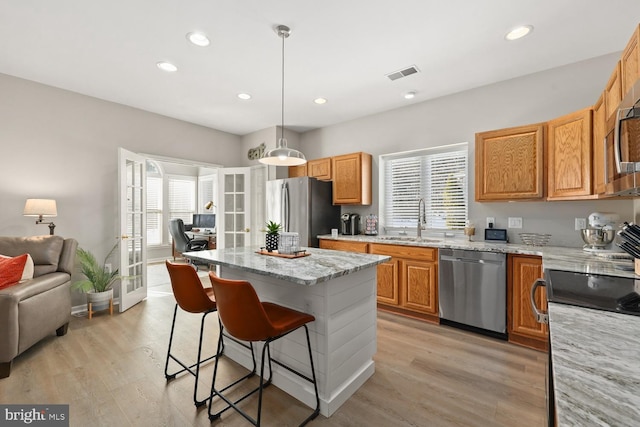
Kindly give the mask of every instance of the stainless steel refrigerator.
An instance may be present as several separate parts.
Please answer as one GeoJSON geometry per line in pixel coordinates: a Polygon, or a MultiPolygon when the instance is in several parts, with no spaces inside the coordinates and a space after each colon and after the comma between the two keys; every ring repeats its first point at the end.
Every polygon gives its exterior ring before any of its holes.
{"type": "Polygon", "coordinates": [[[298,232],[300,237],[300,247],[318,247],[319,242],[317,236],[324,234],[330,234],[332,228],[339,228],[341,208],[332,204],[332,183],[322,181],[309,177],[290,178],[266,181],[267,215],[267,220],[281,223],[285,232],[298,232]]]}

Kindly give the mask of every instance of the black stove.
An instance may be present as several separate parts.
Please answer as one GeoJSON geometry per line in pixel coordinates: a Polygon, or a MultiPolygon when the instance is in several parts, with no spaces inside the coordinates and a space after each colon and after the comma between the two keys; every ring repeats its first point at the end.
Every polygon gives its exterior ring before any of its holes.
{"type": "Polygon", "coordinates": [[[630,278],[553,270],[545,270],[545,275],[548,301],[584,307],[640,316],[640,279],[636,290],[636,279],[630,278]]]}

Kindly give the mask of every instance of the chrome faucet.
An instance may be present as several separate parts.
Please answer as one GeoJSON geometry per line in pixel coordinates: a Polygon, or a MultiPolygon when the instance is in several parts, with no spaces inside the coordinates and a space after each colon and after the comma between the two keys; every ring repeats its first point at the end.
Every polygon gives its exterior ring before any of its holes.
{"type": "Polygon", "coordinates": [[[417,233],[417,239],[420,240],[422,239],[422,234],[423,226],[426,222],[426,204],[424,200],[424,198],[420,198],[419,201],[418,210],[417,233]]]}

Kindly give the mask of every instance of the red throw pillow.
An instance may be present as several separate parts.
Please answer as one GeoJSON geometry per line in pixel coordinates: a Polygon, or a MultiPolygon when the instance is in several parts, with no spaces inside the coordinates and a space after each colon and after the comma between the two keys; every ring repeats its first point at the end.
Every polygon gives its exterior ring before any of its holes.
{"type": "Polygon", "coordinates": [[[18,283],[21,279],[27,260],[28,254],[24,254],[19,256],[11,258],[0,258],[0,289],[2,289],[18,283]]]}

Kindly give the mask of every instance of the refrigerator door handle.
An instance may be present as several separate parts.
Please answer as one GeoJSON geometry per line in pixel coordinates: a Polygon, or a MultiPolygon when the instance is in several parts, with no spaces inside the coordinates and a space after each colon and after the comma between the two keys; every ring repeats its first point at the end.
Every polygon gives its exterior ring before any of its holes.
{"type": "Polygon", "coordinates": [[[287,182],[283,183],[282,193],[283,201],[282,207],[283,206],[282,212],[283,216],[283,229],[285,232],[289,232],[290,211],[289,194],[289,190],[288,185],[287,182]]]}

